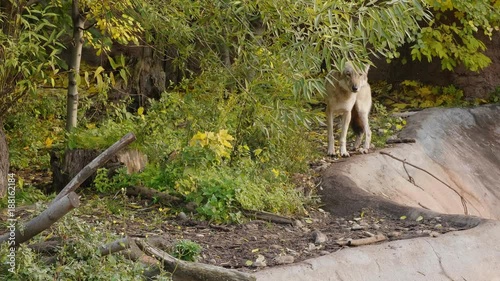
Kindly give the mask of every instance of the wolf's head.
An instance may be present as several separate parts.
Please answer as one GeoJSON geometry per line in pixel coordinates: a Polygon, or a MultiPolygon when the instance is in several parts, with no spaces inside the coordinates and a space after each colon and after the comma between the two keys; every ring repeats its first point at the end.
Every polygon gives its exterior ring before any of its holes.
{"type": "Polygon", "coordinates": [[[341,85],[348,91],[357,92],[368,83],[368,79],[367,75],[369,70],[370,65],[365,65],[363,70],[358,70],[356,69],[351,62],[346,62],[344,70],[342,73],[341,85]]]}

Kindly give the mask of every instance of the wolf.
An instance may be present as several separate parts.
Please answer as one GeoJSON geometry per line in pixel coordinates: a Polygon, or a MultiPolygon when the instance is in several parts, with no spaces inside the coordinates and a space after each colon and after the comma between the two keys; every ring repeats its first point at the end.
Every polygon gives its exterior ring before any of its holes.
{"type": "Polygon", "coordinates": [[[333,70],[327,75],[325,83],[326,93],[326,108],[328,140],[328,149],[327,153],[330,157],[335,155],[333,127],[334,115],[342,115],[342,127],[340,139],[340,157],[349,157],[346,147],[346,140],[348,128],[350,123],[356,135],[355,149],[358,149],[361,143],[363,135],[365,135],[364,147],[358,150],[362,153],[368,153],[370,147],[371,137],[371,132],[369,124],[369,113],[371,109],[372,102],[371,91],[367,76],[370,66],[366,64],[362,70],[357,69],[351,62],[347,62],[342,72],[333,70]]]}

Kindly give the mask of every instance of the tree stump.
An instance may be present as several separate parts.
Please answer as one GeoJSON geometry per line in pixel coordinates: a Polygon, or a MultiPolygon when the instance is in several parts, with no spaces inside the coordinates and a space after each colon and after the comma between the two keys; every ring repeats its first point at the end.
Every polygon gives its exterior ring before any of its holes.
{"type": "MultiPolygon", "coordinates": [[[[55,151],[51,151],[50,156],[51,167],[53,176],[52,186],[45,192],[49,193],[54,192],[59,193],[63,187],[67,185],[71,179],[75,177],[81,170],[95,158],[101,154],[103,150],[85,149],[73,149],[71,150],[66,150],[63,155],[55,151]]],[[[111,160],[106,163],[103,167],[109,170],[108,176],[111,176],[115,174],[117,169],[121,167],[126,167],[128,174],[139,172],[143,170],[147,162],[147,156],[136,150],[119,151],[111,160]]],[[[81,185],[83,187],[87,187],[91,186],[95,178],[96,172],[81,185]]]]}

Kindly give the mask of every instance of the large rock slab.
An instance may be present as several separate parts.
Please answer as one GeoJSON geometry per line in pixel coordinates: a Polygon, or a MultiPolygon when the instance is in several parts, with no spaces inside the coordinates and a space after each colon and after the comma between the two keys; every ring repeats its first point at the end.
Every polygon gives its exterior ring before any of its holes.
{"type": "Polygon", "coordinates": [[[457,232],[453,232],[434,238],[422,238],[394,241],[377,245],[373,245],[347,249],[328,255],[291,265],[272,268],[255,273],[257,281],[327,281],[399,281],[403,280],[422,281],[432,280],[436,281],[463,280],[486,281],[500,281],[500,245],[496,242],[500,237],[500,221],[488,221],[473,229],[457,232]]]}
{"type": "Polygon", "coordinates": [[[500,219],[500,105],[491,105],[472,108],[430,109],[418,113],[409,118],[407,127],[398,135],[403,138],[416,138],[416,144],[399,144],[392,148],[381,150],[424,170],[420,170],[377,151],[368,155],[357,155],[346,161],[333,164],[324,173],[325,184],[322,193],[327,210],[349,213],[362,206],[367,199],[362,196],[374,195],[378,199],[382,198],[406,206],[422,208],[445,214],[468,214],[490,219],[500,219]]]}

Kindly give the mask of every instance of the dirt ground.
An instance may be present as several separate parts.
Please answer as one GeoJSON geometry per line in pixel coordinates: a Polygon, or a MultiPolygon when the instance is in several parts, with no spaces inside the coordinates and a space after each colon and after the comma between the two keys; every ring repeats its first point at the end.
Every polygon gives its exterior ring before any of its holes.
{"type": "MultiPolygon", "coordinates": [[[[159,206],[151,206],[155,208],[141,210],[136,208],[129,208],[130,215],[142,220],[123,220],[113,227],[115,233],[135,237],[147,237],[160,236],[172,244],[183,239],[188,239],[196,242],[202,246],[202,253],[198,261],[204,263],[251,272],[278,265],[292,263],[346,249],[348,241],[383,235],[388,241],[428,236],[436,237],[446,232],[461,230],[462,226],[438,217],[430,219],[420,217],[415,220],[411,220],[403,216],[391,215],[375,209],[361,209],[347,216],[336,216],[324,211],[320,207],[310,208],[306,216],[292,219],[293,223],[275,223],[260,219],[254,219],[240,225],[216,225],[203,221],[197,221],[188,214],[183,213],[175,217],[165,218],[161,224],[155,223],[146,223],[157,220],[160,212],[159,206]]],[[[86,218],[82,217],[92,223],[100,223],[101,218],[93,216],[86,218]]],[[[316,186],[319,178],[309,178],[316,186]]],[[[111,216],[105,219],[109,221],[120,220],[111,216]]],[[[139,201],[132,204],[142,205],[145,203],[139,201]]],[[[129,198],[133,203],[135,198],[129,198]]],[[[312,186],[310,181],[307,185],[312,186]]]]}
{"type": "MultiPolygon", "coordinates": [[[[254,219],[240,225],[214,225],[204,221],[197,221],[189,214],[182,213],[174,217],[164,212],[167,208],[158,204],[148,205],[150,201],[129,197],[117,204],[126,209],[118,215],[114,215],[107,210],[94,207],[96,195],[83,195],[81,208],[73,214],[98,227],[122,236],[137,237],[160,237],[172,245],[178,240],[188,239],[196,242],[203,247],[199,262],[251,272],[278,265],[292,263],[342,250],[346,248],[349,241],[383,235],[388,240],[395,240],[426,236],[435,237],[447,232],[460,230],[462,226],[456,225],[439,217],[430,219],[421,217],[411,220],[403,216],[393,216],[376,209],[360,209],[347,216],[336,216],[324,211],[319,207],[309,208],[307,216],[292,218],[292,223],[275,223],[260,219],[254,219]]],[[[310,186],[318,185],[320,177],[303,179],[305,185],[310,186]]],[[[315,167],[322,166],[326,167],[329,163],[324,161],[316,163],[315,167]]]]}

